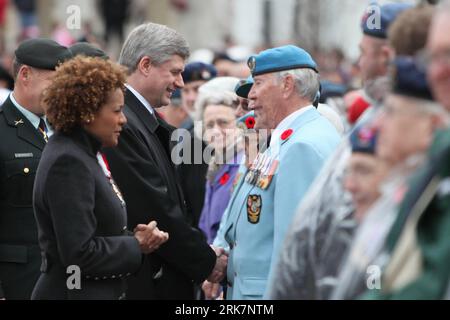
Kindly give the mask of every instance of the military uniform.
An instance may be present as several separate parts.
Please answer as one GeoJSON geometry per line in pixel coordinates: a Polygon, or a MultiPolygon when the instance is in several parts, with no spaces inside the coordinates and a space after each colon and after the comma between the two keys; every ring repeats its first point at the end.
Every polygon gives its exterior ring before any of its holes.
{"type": "Polygon", "coordinates": [[[280,247],[299,201],[306,192],[325,160],[339,143],[339,136],[334,127],[312,106],[295,118],[290,127],[279,136],[273,136],[269,148],[264,152],[259,154],[244,177],[236,187],[235,194],[230,202],[225,225],[225,238],[230,248],[227,276],[229,285],[227,299],[261,299],[265,292],[269,276],[276,262],[280,247]]]}
{"type": "MultiPolygon", "coordinates": [[[[14,102],[14,97],[10,96],[0,109],[0,230],[0,299],[3,295],[7,299],[30,299],[31,293],[40,273],[41,257],[38,241],[38,234],[32,206],[32,194],[35,176],[41,154],[46,142],[43,135],[38,129],[38,125],[30,122],[29,118],[39,122],[39,117],[35,115],[27,116],[17,108],[22,108],[23,112],[29,113],[26,109],[14,102]]],[[[64,47],[51,40],[45,39],[34,39],[23,42],[15,52],[17,62],[40,69],[53,70],[57,64],[70,56],[70,52],[64,47]]]]}
{"type": "Polygon", "coordinates": [[[6,299],[29,299],[35,283],[39,275],[39,269],[41,261],[36,225],[32,205],[32,193],[35,175],[45,142],[43,138],[24,115],[18,111],[9,98],[0,110],[0,134],[2,141],[0,145],[0,266],[0,279],[6,299]]]}

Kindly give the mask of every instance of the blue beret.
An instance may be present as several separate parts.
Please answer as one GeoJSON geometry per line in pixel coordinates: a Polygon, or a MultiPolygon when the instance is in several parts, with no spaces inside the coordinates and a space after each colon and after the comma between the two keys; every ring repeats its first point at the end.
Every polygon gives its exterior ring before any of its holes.
{"type": "Polygon", "coordinates": [[[376,143],[378,135],[378,130],[372,126],[362,125],[357,127],[351,132],[350,137],[350,141],[352,152],[359,152],[371,154],[374,154],[375,152],[376,143]]]}
{"type": "Polygon", "coordinates": [[[51,70],[55,70],[56,66],[68,59],[72,58],[72,54],[69,49],[50,39],[40,38],[36,38],[32,39],[26,40],[19,45],[15,52],[16,59],[19,63],[40,69],[51,70]]]}
{"type": "Polygon", "coordinates": [[[380,6],[377,4],[371,4],[366,10],[363,16],[361,26],[364,34],[375,37],[380,38],[387,39],[387,32],[390,25],[396,18],[400,13],[404,11],[413,7],[412,5],[400,3],[389,3],[382,6],[380,6]]]}
{"type": "Polygon", "coordinates": [[[200,62],[193,62],[186,65],[184,70],[182,74],[183,80],[186,84],[193,81],[208,81],[216,77],[217,73],[216,69],[213,65],[200,62]]]}
{"type": "Polygon", "coordinates": [[[250,91],[253,84],[253,80],[252,76],[249,76],[247,79],[239,81],[235,88],[235,93],[240,97],[244,98],[248,98],[248,94],[250,91]]]}
{"type": "Polygon", "coordinates": [[[317,73],[317,65],[308,52],[294,45],[288,45],[284,46],[278,47],[262,51],[258,55],[252,56],[248,59],[248,64],[253,76],[268,73],[294,69],[305,68],[314,69],[317,73]]]}
{"type": "Polygon", "coordinates": [[[413,58],[408,56],[398,56],[393,60],[392,77],[392,92],[401,95],[414,97],[429,100],[433,100],[431,91],[427,81],[426,73],[422,69],[418,67],[413,58]]]}

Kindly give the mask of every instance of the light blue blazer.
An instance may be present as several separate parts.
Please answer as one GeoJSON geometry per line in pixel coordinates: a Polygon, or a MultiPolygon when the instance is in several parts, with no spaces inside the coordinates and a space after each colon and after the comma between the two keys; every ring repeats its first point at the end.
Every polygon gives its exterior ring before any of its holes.
{"type": "Polygon", "coordinates": [[[215,244],[229,247],[229,256],[227,272],[228,288],[227,299],[262,299],[265,292],[269,277],[276,264],[282,243],[287,230],[292,220],[298,205],[329,155],[334,151],[340,141],[340,136],[333,125],[313,107],[298,116],[288,127],[294,131],[287,139],[283,140],[278,137],[271,137],[276,140],[266,151],[271,158],[276,158],[279,162],[272,180],[268,187],[264,189],[246,182],[244,176],[247,170],[242,164],[239,171],[244,174],[236,186],[226,211],[215,244]]]}

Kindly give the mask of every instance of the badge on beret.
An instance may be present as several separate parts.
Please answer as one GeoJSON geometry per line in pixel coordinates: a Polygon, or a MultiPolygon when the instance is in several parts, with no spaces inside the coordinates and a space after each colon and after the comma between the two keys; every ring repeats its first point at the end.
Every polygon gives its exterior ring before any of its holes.
{"type": "Polygon", "coordinates": [[[261,208],[262,204],[262,200],[260,195],[249,195],[247,199],[247,217],[249,222],[253,224],[257,224],[259,222],[260,218],[261,208]]]}
{"type": "Polygon", "coordinates": [[[201,73],[202,80],[203,79],[210,79],[211,77],[211,73],[207,70],[203,70],[201,73]]]}
{"type": "Polygon", "coordinates": [[[253,73],[254,69],[255,71],[256,65],[256,60],[254,56],[251,56],[248,60],[248,62],[247,63],[249,68],[252,73],[253,73]]]}

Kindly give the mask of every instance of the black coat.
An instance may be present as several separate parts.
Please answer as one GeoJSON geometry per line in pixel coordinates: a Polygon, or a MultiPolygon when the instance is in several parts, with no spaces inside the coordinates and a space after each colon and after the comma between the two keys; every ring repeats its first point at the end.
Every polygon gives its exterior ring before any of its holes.
{"type": "Polygon", "coordinates": [[[34,208],[39,231],[39,243],[43,254],[42,273],[33,292],[32,299],[121,299],[125,290],[125,278],[139,269],[142,262],[142,256],[138,242],[127,230],[126,210],[118,195],[113,190],[112,185],[101,168],[96,157],[101,144],[80,127],[69,134],[56,133],[49,141],[42,155],[42,160],[37,171],[34,192],[34,208]],[[81,272],[81,289],[68,290],[67,283],[69,275],[66,268],[73,265],[78,266],[81,272]]]}
{"type": "Polygon", "coordinates": [[[6,299],[30,299],[33,288],[40,274],[39,269],[41,262],[41,257],[38,242],[37,229],[32,206],[32,193],[35,176],[38,165],[45,142],[43,138],[27,119],[14,105],[8,98],[0,109],[0,296],[2,290],[6,299]]]}
{"type": "Polygon", "coordinates": [[[200,283],[209,275],[215,265],[216,257],[214,252],[208,245],[204,237],[200,232],[189,225],[183,195],[174,166],[170,159],[171,146],[170,139],[173,128],[163,121],[150,113],[131,92],[127,91],[125,97],[125,105],[124,112],[128,121],[121,134],[117,148],[105,150],[112,173],[124,195],[128,208],[128,225],[133,226],[139,223],[147,223],[152,220],[156,220],[160,229],[169,233],[169,241],[149,256],[137,277],[130,277],[129,286],[127,297],[131,299],[194,299],[194,289],[193,282],[200,283]]]}
{"type": "Polygon", "coordinates": [[[195,136],[193,127],[188,129],[190,136],[187,144],[183,139],[184,148],[190,148],[190,152],[189,163],[182,163],[177,166],[177,171],[180,178],[182,188],[185,196],[189,222],[195,227],[198,228],[199,222],[205,199],[206,176],[208,168],[208,163],[203,158],[203,154],[206,147],[205,143],[195,136]]]}

